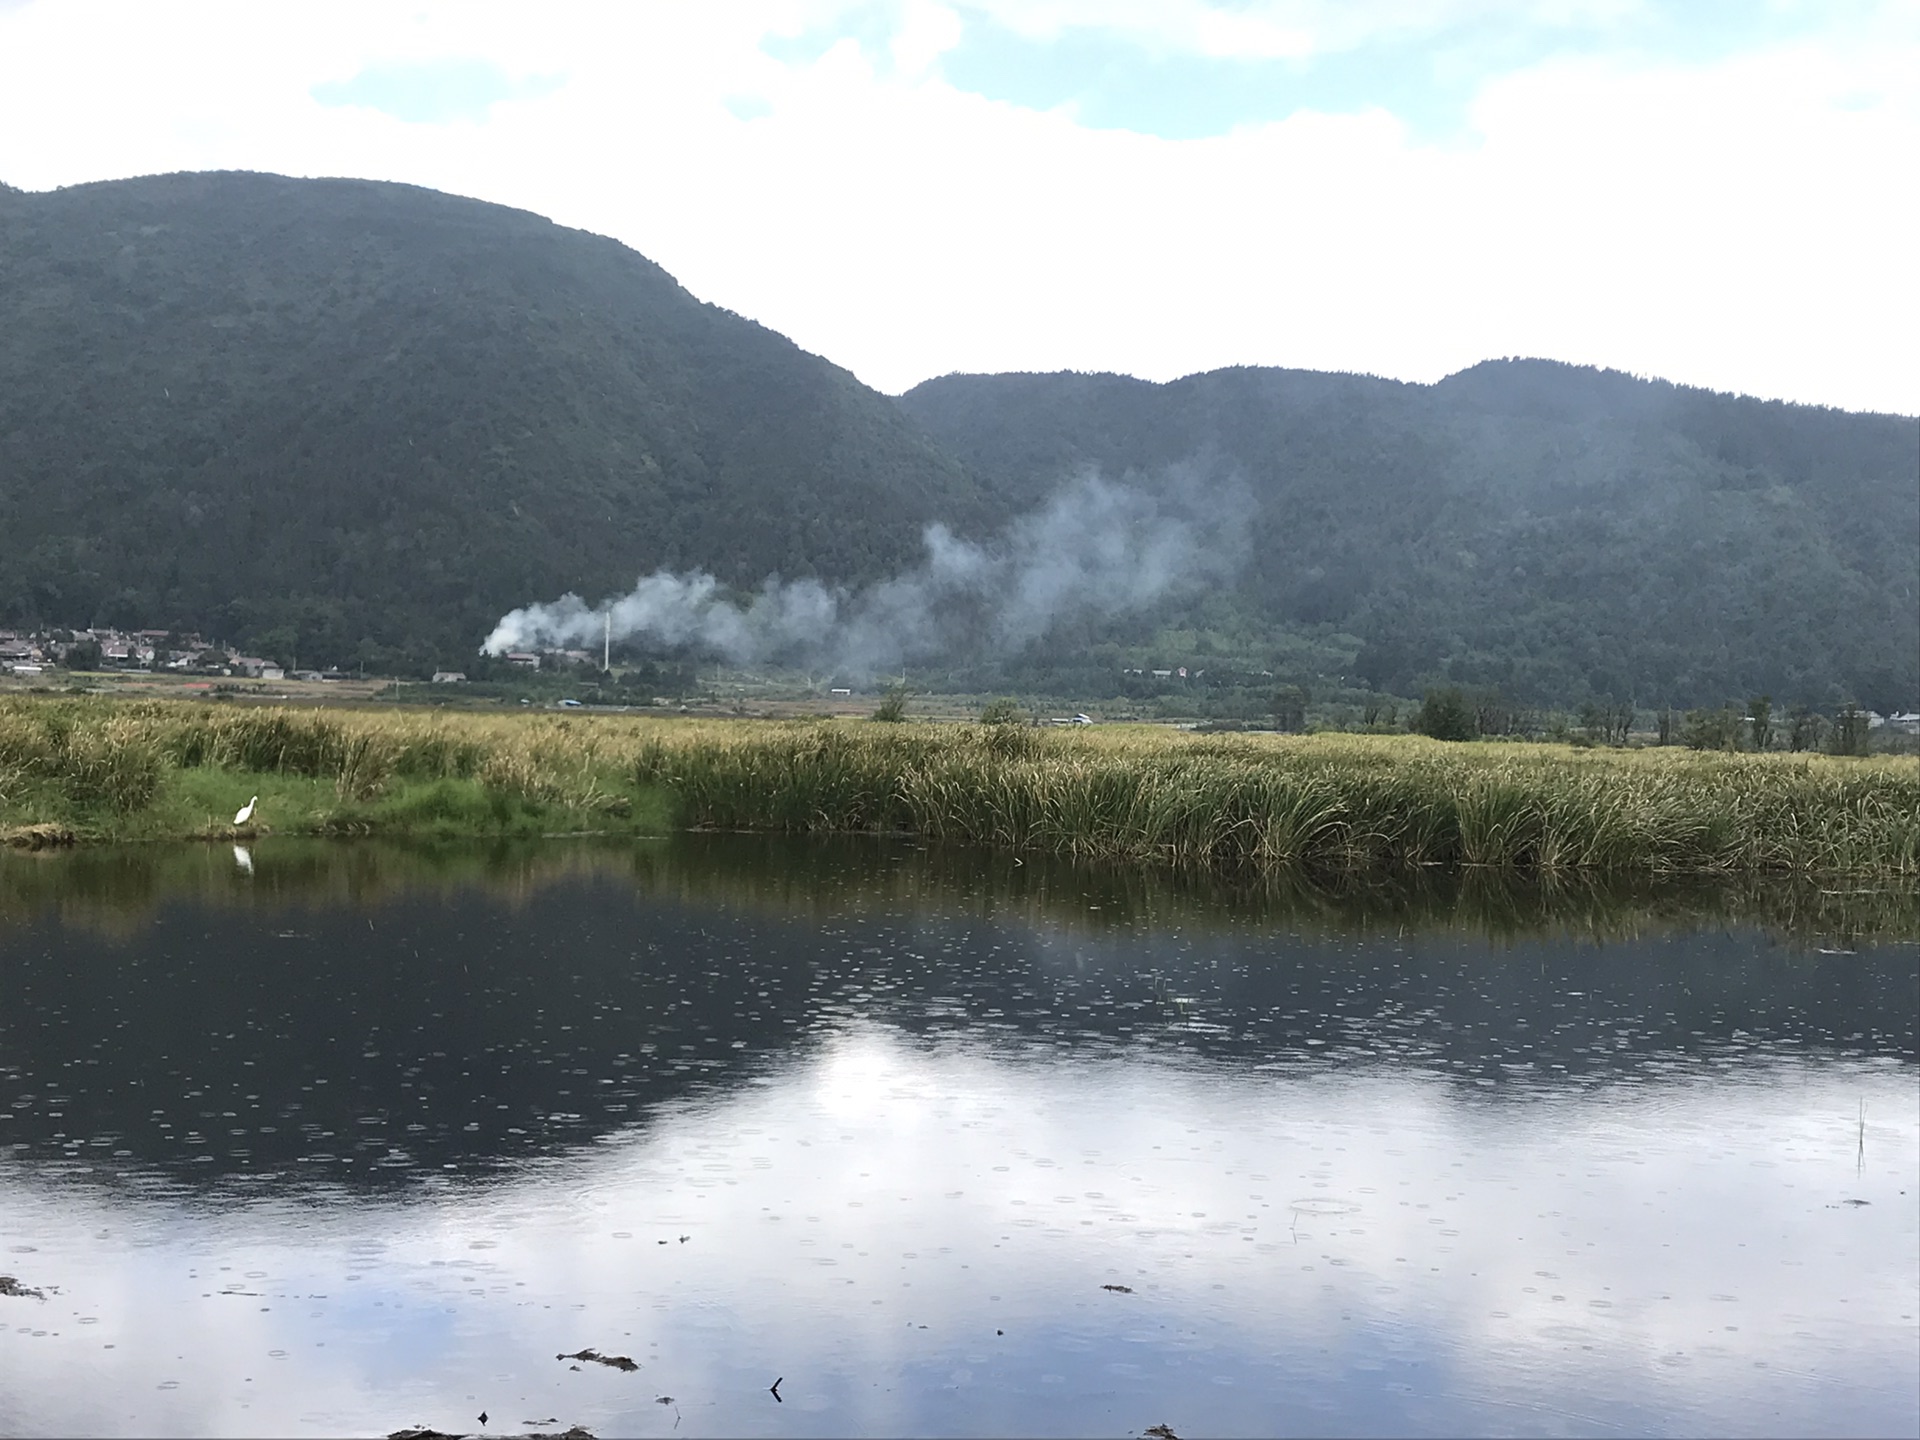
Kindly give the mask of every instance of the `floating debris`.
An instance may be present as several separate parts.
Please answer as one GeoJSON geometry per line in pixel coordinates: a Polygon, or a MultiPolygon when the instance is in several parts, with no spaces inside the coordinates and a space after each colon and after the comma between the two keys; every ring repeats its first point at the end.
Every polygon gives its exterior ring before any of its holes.
{"type": "Polygon", "coordinates": [[[1163,1424],[1157,1424],[1145,1430],[1142,1434],[1150,1440],[1181,1440],[1169,1426],[1163,1424]]]}
{"type": "Polygon", "coordinates": [[[0,1275],[0,1296],[46,1299],[43,1289],[23,1285],[16,1277],[9,1275],[0,1275]]]}
{"type": "Polygon", "coordinates": [[[576,1353],[556,1355],[556,1360],[568,1360],[597,1363],[626,1372],[636,1371],[641,1367],[629,1356],[607,1356],[589,1348],[576,1353]]]}
{"type": "MultiPolygon", "coordinates": [[[[506,1440],[596,1440],[591,1431],[584,1426],[574,1425],[563,1431],[530,1431],[519,1437],[506,1437],[506,1440]]],[[[387,1440],[466,1440],[465,1436],[455,1433],[441,1432],[427,1426],[415,1426],[388,1433],[387,1440]]],[[[550,1418],[543,1421],[522,1421],[526,1425],[555,1424],[556,1420],[550,1418]]]]}
{"type": "Polygon", "coordinates": [[[1124,1294],[1129,1294],[1134,1293],[1131,1287],[1121,1284],[1104,1284],[1100,1287],[1105,1291],[1124,1294]]]}

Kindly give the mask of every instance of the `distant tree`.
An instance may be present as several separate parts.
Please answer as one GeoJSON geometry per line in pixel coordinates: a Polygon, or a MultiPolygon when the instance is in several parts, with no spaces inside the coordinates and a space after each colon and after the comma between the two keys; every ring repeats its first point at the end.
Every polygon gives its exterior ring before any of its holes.
{"type": "Polygon", "coordinates": [[[1591,743],[1617,746],[1624,745],[1631,730],[1636,708],[1632,703],[1604,699],[1583,704],[1578,717],[1585,736],[1591,743]]]}
{"type": "Polygon", "coordinates": [[[1823,716],[1803,704],[1792,708],[1786,742],[1790,751],[1799,752],[1819,749],[1827,725],[1823,716]]]}
{"type": "Polygon", "coordinates": [[[1680,730],[1681,743],[1691,749],[1733,751],[1739,749],[1742,721],[1741,713],[1729,706],[1714,709],[1695,709],[1687,712],[1680,730]]]}
{"type": "Polygon", "coordinates": [[[1397,723],[1397,704],[1390,700],[1371,698],[1364,703],[1362,712],[1363,724],[1369,729],[1393,729],[1397,723]]]}
{"type": "Polygon", "coordinates": [[[102,663],[103,651],[98,641],[89,636],[75,641],[66,649],[61,662],[68,670],[81,671],[97,670],[102,663]]]}
{"type": "Polygon", "coordinates": [[[1748,701],[1747,718],[1751,747],[1756,751],[1765,751],[1771,748],[1774,735],[1771,698],[1767,696],[1757,696],[1748,701]]]}
{"type": "Polygon", "coordinates": [[[1836,715],[1830,734],[1828,748],[1831,753],[1838,755],[1864,755],[1868,753],[1870,726],[1868,713],[1850,702],[1836,715]]]}
{"type": "Polygon", "coordinates": [[[1275,688],[1268,703],[1277,729],[1285,732],[1298,733],[1306,728],[1306,710],[1310,697],[1307,688],[1296,685],[1287,685],[1275,688]]]}
{"type": "Polygon", "coordinates": [[[294,668],[297,660],[298,642],[297,632],[293,626],[283,624],[259,632],[252,637],[251,646],[253,653],[272,660],[288,669],[294,668]]]}
{"type": "Polygon", "coordinates": [[[986,725],[1016,725],[1025,723],[1026,715],[1016,700],[1011,697],[1003,696],[989,702],[980,712],[979,723],[986,725]]]}
{"type": "Polygon", "coordinates": [[[1476,690],[1469,699],[1474,712],[1476,732],[1481,735],[1512,735],[1520,728],[1520,715],[1496,687],[1476,690]]]}
{"type": "Polygon", "coordinates": [[[1675,738],[1675,717],[1671,705],[1665,705],[1656,713],[1657,743],[1661,746],[1673,745],[1675,738]]]}
{"type": "Polygon", "coordinates": [[[1459,687],[1443,687],[1425,693],[1421,706],[1410,723],[1414,731],[1442,740],[1463,741],[1474,739],[1479,734],[1475,710],[1459,687]]]}
{"type": "Polygon", "coordinates": [[[903,686],[897,685],[889,688],[879,704],[869,717],[872,721],[884,723],[900,723],[906,721],[907,692],[903,686]]]}

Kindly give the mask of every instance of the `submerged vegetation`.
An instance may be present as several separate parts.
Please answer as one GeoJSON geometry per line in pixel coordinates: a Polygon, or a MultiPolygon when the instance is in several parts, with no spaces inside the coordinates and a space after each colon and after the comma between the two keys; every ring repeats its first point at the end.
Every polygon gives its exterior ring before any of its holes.
{"type": "Polygon", "coordinates": [[[253,709],[85,699],[0,702],[0,828],[23,844],[58,839],[242,838],[253,833],[502,835],[586,831],[657,834],[677,828],[798,833],[895,833],[1024,853],[1227,873],[1335,873],[1435,865],[1555,873],[1920,876],[1920,759],[1601,750],[1486,742],[1460,747],[1417,737],[1201,735],[1139,726],[1068,732],[1014,726],[691,721],[604,715],[456,715],[410,711],[253,709]],[[255,792],[261,800],[250,825],[236,829],[231,816],[255,792]]]}

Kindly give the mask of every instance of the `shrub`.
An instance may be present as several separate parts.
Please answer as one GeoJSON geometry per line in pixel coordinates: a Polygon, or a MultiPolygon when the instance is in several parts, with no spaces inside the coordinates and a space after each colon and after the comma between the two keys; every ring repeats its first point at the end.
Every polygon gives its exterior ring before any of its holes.
{"type": "Polygon", "coordinates": [[[1475,739],[1479,732],[1476,711],[1459,687],[1443,687],[1426,693],[1421,706],[1413,718],[1412,727],[1416,732],[1441,740],[1462,741],[1475,739]]]}
{"type": "Polygon", "coordinates": [[[983,725],[1017,725],[1025,723],[1025,713],[1014,698],[1002,696],[988,703],[981,711],[979,723],[983,725]]]}

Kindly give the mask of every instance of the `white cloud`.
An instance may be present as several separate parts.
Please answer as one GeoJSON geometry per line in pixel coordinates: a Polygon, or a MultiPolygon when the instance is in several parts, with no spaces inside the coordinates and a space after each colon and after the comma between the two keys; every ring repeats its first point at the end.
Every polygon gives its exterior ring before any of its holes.
{"type": "MultiPolygon", "coordinates": [[[[1876,22],[1706,63],[1595,57],[1538,63],[1483,85],[1463,141],[1426,145],[1386,111],[1293,117],[1211,140],[1173,141],[1082,126],[954,90],[933,65],[957,34],[953,7],[915,0],[882,47],[840,44],[812,63],[780,64],[759,45],[845,9],[795,3],[428,7],[42,4],[0,11],[0,179],[34,188],[165,170],[239,168],[405,180],[520,206],[620,238],[667,267],[702,297],[755,317],[889,390],[950,370],[1113,369],[1159,378],[1237,362],[1356,370],[1426,380],[1494,354],[1540,354],[1765,395],[1911,413],[1920,408],[1920,284],[1907,257],[1920,250],[1920,216],[1907,177],[1920,171],[1920,28],[1910,8],[1888,7],[1876,22]],[[322,106],[311,91],[373,67],[451,58],[491,63],[514,80],[560,80],[551,93],[498,102],[484,123],[408,124],[366,109],[322,106]],[[768,112],[743,121],[725,103],[748,94],[768,112]]],[[[1242,15],[1186,4],[1100,11],[1204,52],[1340,44],[1338,9],[1251,6],[1242,15]]],[[[1082,12],[1064,0],[1026,9],[1032,25],[1070,23],[1082,12]]]]}

